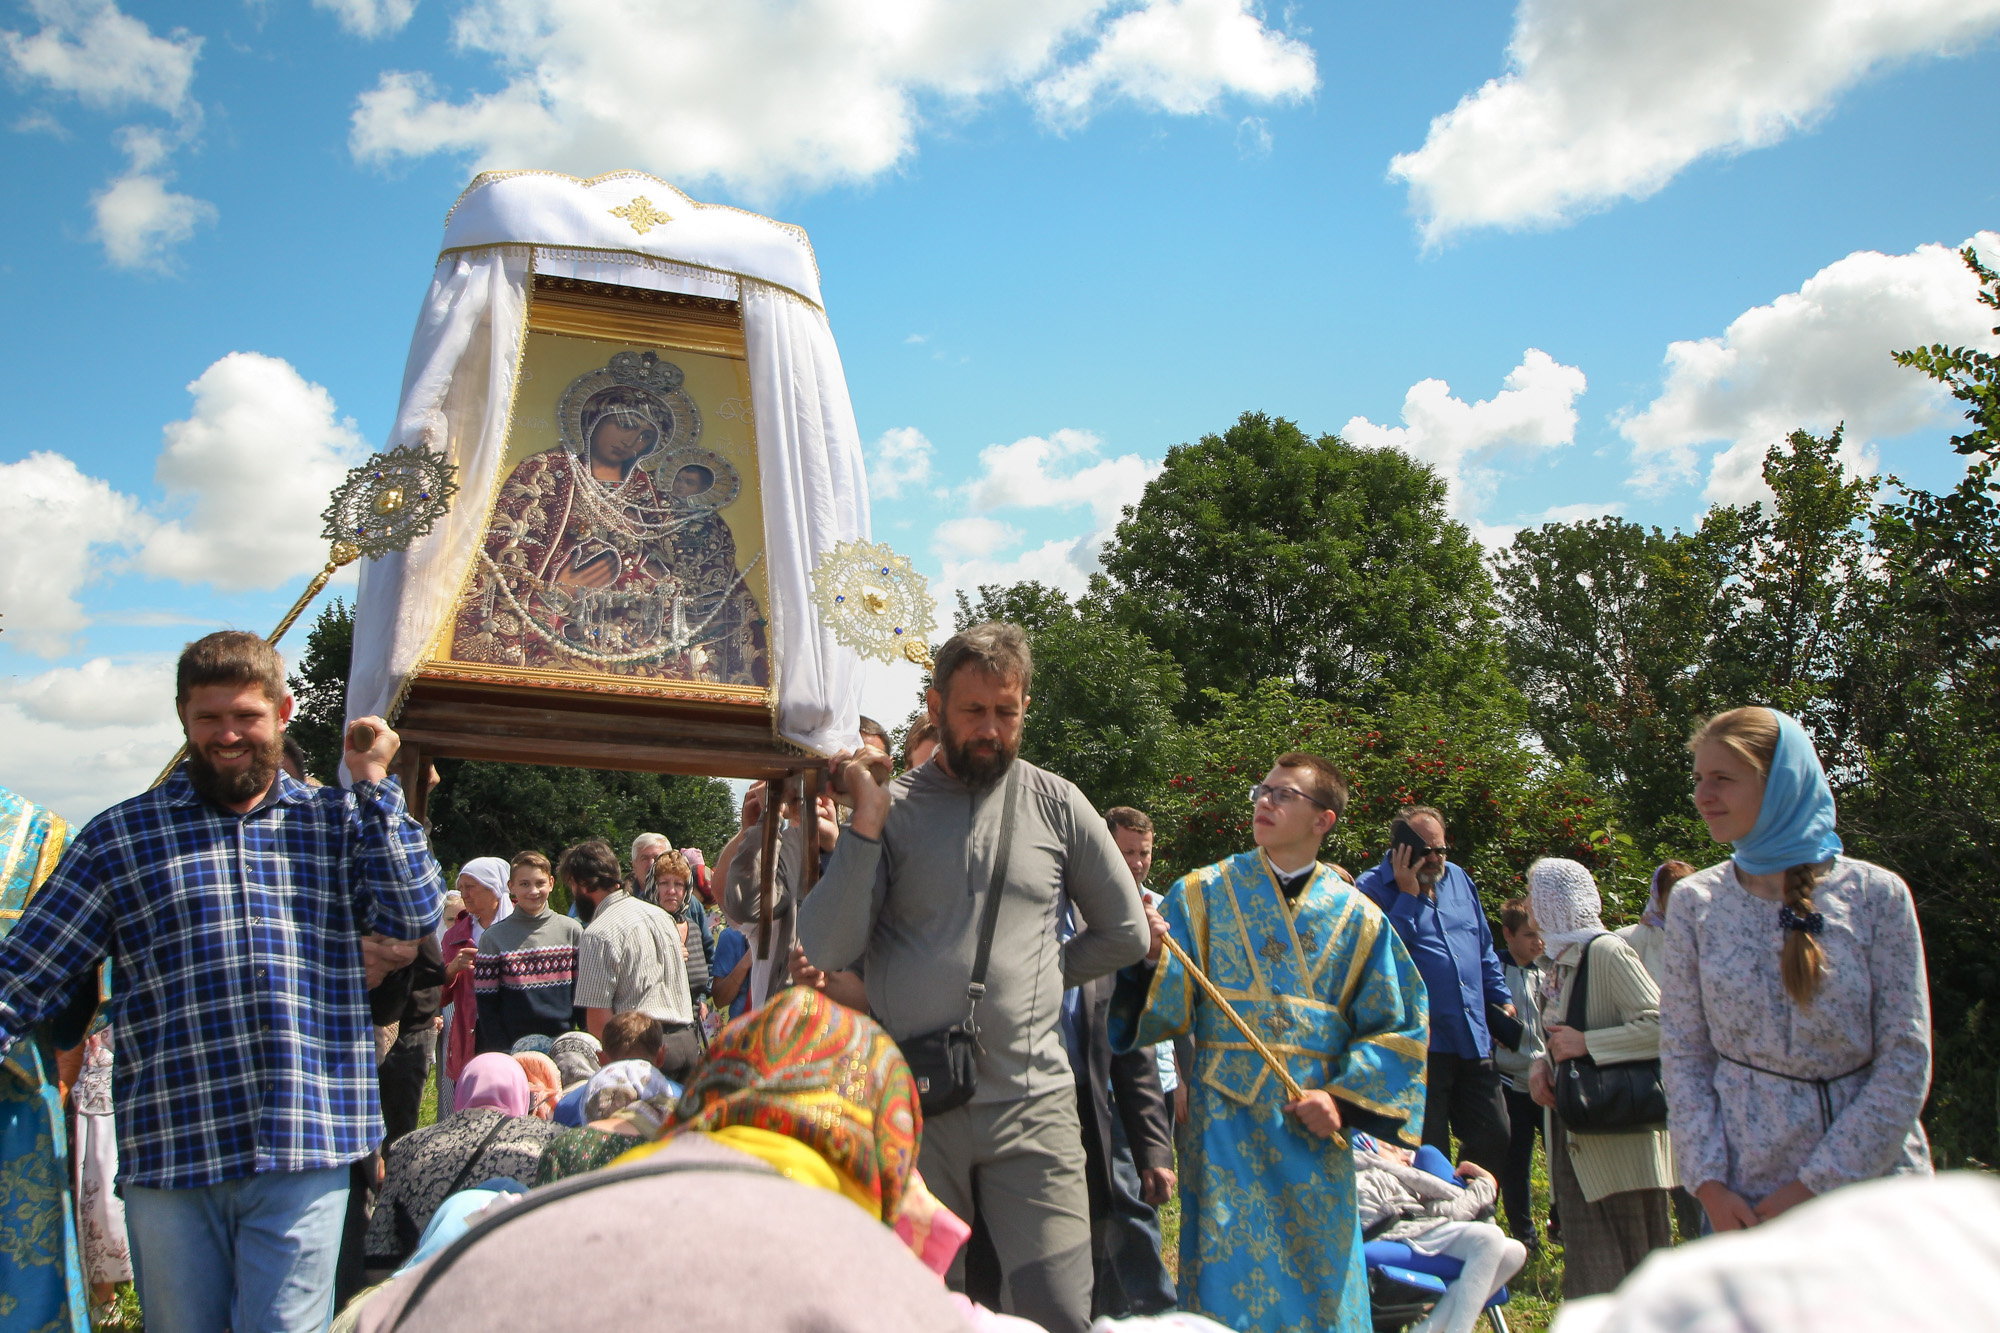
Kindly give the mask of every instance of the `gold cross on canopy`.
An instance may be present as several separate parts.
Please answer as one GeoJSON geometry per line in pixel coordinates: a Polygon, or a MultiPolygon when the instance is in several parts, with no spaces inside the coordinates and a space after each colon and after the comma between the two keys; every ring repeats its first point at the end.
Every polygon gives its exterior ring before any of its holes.
{"type": "Polygon", "coordinates": [[[608,210],[610,214],[627,220],[636,233],[643,236],[654,227],[673,220],[670,215],[655,207],[645,195],[637,195],[626,205],[608,210]]]}

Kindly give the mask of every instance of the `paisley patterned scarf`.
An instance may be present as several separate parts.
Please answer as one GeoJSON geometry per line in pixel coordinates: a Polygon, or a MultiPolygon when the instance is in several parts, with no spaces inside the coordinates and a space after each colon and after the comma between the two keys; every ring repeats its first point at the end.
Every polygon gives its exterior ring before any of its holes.
{"type": "MultiPolygon", "coordinates": [[[[786,1136],[812,1149],[855,1189],[842,1189],[889,1225],[897,1222],[917,1154],[922,1121],[911,1074],[894,1041],[872,1020],[805,987],[792,987],[721,1030],[658,1135],[663,1140],[688,1132],[715,1132],[739,1125],[786,1136]]],[[[643,1102],[620,1114],[643,1128],[643,1102]]]]}

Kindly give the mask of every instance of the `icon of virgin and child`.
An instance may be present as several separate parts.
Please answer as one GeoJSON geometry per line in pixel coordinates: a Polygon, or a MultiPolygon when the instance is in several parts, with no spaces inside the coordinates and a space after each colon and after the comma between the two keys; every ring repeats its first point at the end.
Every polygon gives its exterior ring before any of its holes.
{"type": "Polygon", "coordinates": [[[502,486],[477,557],[477,568],[458,609],[450,655],[454,660],[590,674],[761,686],[769,684],[765,624],[737,561],[734,536],[717,512],[737,499],[743,487],[735,467],[720,454],[698,447],[701,415],[684,388],[682,369],[650,352],[624,351],[569,385],[558,404],[559,442],[516,463],[502,486]]]}

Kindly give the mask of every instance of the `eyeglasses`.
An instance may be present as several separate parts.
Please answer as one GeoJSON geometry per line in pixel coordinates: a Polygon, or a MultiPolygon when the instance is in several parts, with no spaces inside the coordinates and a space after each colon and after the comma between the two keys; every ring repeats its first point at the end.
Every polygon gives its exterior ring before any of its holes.
{"type": "Polygon", "coordinates": [[[1250,789],[1250,798],[1254,806],[1268,797],[1277,806],[1283,807],[1296,800],[1302,800],[1324,809],[1333,808],[1296,788],[1259,783],[1250,789]]]}

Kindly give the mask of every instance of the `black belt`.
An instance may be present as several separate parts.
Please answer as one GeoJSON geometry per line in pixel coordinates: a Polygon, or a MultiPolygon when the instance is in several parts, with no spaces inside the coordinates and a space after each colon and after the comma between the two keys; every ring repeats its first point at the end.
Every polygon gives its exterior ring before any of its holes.
{"type": "Polygon", "coordinates": [[[1718,1051],[1718,1057],[1727,1062],[1750,1070],[1796,1083],[1812,1085],[1816,1090],[1822,1116],[1823,1130],[1831,1128],[1834,1118],[1830,1093],[1831,1085],[1872,1068],[1873,1059],[1845,1073],[1827,1078],[1814,1078],[1798,1076],[1764,1068],[1746,1061],[1730,1057],[1718,1051]]]}

